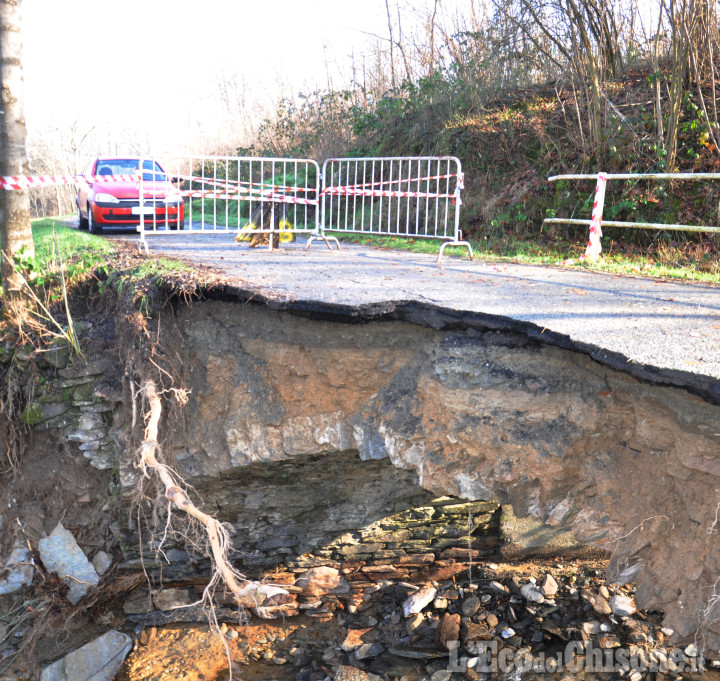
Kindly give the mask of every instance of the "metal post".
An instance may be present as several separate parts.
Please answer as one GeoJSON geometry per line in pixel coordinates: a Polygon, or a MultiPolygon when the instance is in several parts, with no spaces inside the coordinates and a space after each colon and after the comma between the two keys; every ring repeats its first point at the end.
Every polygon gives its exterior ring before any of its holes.
{"type": "Polygon", "coordinates": [[[140,238],[140,246],[141,250],[144,248],[146,254],[149,254],[149,249],[145,234],[144,205],[144,194],[143,173],[142,171],[144,163],[144,158],[140,156],[138,170],[138,182],[139,206],[140,222],[139,226],[140,238]]]}
{"type": "Polygon", "coordinates": [[[607,176],[600,172],[597,175],[597,181],[595,191],[595,198],[591,218],[589,233],[589,239],[583,259],[594,260],[598,258],[601,252],[601,246],[600,239],[602,235],[602,219],[604,204],[607,176]]]}

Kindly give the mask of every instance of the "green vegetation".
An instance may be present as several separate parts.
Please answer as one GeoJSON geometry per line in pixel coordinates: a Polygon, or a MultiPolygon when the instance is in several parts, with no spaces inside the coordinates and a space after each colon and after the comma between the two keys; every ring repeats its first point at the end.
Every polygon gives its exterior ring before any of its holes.
{"type": "MultiPolygon", "coordinates": [[[[41,343],[64,336],[79,353],[68,295],[70,291],[92,283],[101,294],[112,293],[127,304],[143,313],[148,313],[153,305],[159,289],[164,286],[182,294],[191,294],[198,286],[195,270],[186,264],[162,257],[144,258],[133,248],[66,226],[61,219],[47,218],[33,221],[33,233],[35,244],[35,259],[16,258],[16,268],[27,283],[28,308],[30,316],[24,322],[24,332],[35,342],[41,343]]],[[[17,321],[11,313],[7,318],[17,326],[17,321]]]]}
{"type": "Polygon", "coordinates": [[[35,249],[35,259],[33,264],[21,262],[25,269],[34,271],[33,279],[35,283],[41,285],[58,273],[60,263],[65,262],[65,276],[71,281],[88,273],[103,265],[107,258],[116,252],[116,248],[110,241],[94,235],[68,227],[57,219],[46,218],[33,221],[32,226],[35,249]]]}
{"type": "MultiPolygon", "coordinates": [[[[269,156],[294,155],[319,159],[334,157],[453,155],[461,160],[466,178],[460,228],[483,251],[488,243],[488,256],[547,262],[566,261],[581,256],[588,238],[588,228],[543,223],[544,217],[590,218],[594,183],[585,181],[547,183],[549,175],[606,172],[717,172],[720,167],[720,124],[715,94],[720,86],[720,60],[718,52],[720,2],[694,3],[677,12],[661,10],[653,20],[654,40],[639,26],[634,0],[609,0],[605,2],[541,3],[530,0],[499,0],[477,10],[468,5],[449,22],[435,11],[424,16],[427,32],[412,35],[403,24],[399,2],[388,2],[388,42],[373,53],[374,78],[368,78],[363,60],[362,75],[338,89],[301,94],[279,102],[274,114],[261,125],[254,145],[239,154],[269,156]]],[[[720,238],[699,233],[607,228],[602,243],[605,258],[593,268],[716,280],[720,238]]],[[[608,183],[604,218],[619,221],[718,226],[719,181],[615,181],[608,183]]]]}

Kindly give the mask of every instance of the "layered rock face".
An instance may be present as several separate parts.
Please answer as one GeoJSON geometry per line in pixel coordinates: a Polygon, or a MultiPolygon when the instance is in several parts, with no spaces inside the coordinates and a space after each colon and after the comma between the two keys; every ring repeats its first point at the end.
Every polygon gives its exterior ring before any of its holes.
{"type": "MultiPolygon", "coordinates": [[[[471,328],[436,330],[393,321],[349,324],[311,320],[258,306],[208,302],[177,313],[184,340],[185,383],[192,391],[187,411],[189,427],[186,440],[174,451],[183,475],[192,482],[234,475],[248,466],[312,457],[321,470],[324,455],[357,450],[359,467],[383,458],[416,476],[419,486],[436,496],[452,495],[469,500],[510,502],[518,515],[533,515],[551,525],[570,523],[579,541],[611,551],[610,578],[621,583],[636,581],[638,607],[664,611],[666,624],[687,640],[699,627],[706,637],[709,653],[717,655],[720,633],[712,598],[720,564],[720,550],[715,533],[720,490],[720,408],[681,389],[650,384],[609,368],[580,353],[542,345],[523,336],[471,328]]],[[[260,515],[263,502],[244,497],[244,514],[260,515]]]]}

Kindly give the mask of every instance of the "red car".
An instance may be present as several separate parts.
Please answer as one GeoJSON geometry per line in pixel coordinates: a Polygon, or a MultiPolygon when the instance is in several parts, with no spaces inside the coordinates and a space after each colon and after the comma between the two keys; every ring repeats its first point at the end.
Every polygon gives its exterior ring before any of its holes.
{"type": "MultiPolygon", "coordinates": [[[[87,181],[80,184],[76,201],[78,209],[78,224],[80,229],[87,229],[96,234],[101,234],[104,226],[136,226],[140,224],[140,216],[143,211],[146,229],[183,229],[185,207],[182,196],[156,161],[145,159],[143,163],[143,187],[144,199],[142,209],[139,200],[140,184],[139,179],[106,182],[98,181],[87,181]]],[[[116,158],[100,157],[90,162],[84,172],[83,176],[138,176],[140,158],[116,158]]]]}

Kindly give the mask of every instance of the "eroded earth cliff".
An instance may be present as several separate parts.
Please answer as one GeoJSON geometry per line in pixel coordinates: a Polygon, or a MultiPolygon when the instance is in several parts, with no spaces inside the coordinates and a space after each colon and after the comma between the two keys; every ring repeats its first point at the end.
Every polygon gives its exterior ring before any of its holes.
{"type": "MultiPolygon", "coordinates": [[[[234,566],[253,578],[271,574],[287,587],[308,570],[327,566],[345,576],[333,589],[350,583],[366,589],[385,580],[437,580],[454,576],[452,561],[480,561],[497,550],[497,504],[511,504],[518,516],[534,516],[551,526],[571,528],[577,541],[611,552],[608,578],[617,584],[636,583],[636,605],[663,613],[678,642],[696,641],[711,659],[719,656],[720,640],[715,593],[719,557],[716,528],[720,491],[720,406],[685,389],[646,381],[605,365],[583,353],[543,343],[518,331],[488,329],[475,319],[441,322],[428,311],[426,326],[416,309],[411,323],[397,319],[358,320],[351,316],[282,312],[239,300],[211,300],[177,308],[157,328],[156,342],[172,360],[173,375],[164,398],[168,408],[173,401],[171,386],[187,389],[188,403],[167,410],[163,443],[166,456],[212,514],[233,526],[234,566]]],[[[19,510],[12,507],[14,490],[4,489],[6,539],[15,514],[33,545],[61,522],[72,528],[87,556],[109,555],[121,580],[112,582],[118,594],[137,592],[121,611],[141,628],[179,620],[158,612],[191,603],[190,597],[160,608],[160,586],[203,584],[209,569],[200,549],[184,546],[177,536],[168,537],[161,556],[153,557],[153,537],[138,531],[137,518],[126,515],[143,474],[137,469],[133,435],[143,417],[129,357],[122,348],[53,372],[56,398],[38,397],[25,412],[46,452],[56,447],[68,464],[51,472],[68,480],[61,486],[43,471],[20,491],[33,502],[19,510]],[[155,582],[155,590],[139,587],[147,572],[155,582]]],[[[254,613],[261,616],[306,616],[314,601],[299,603],[297,586],[287,598],[254,613]]],[[[60,643],[54,641],[58,655],[80,641],[60,643]]],[[[52,644],[39,649],[48,660],[52,644]]]]}

